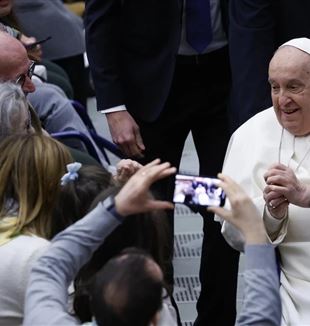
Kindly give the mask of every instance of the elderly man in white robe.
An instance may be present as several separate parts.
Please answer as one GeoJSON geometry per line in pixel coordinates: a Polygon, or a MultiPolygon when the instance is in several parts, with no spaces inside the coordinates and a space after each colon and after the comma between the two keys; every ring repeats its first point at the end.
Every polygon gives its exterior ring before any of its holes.
{"type": "MultiPolygon", "coordinates": [[[[269,80],[271,88],[273,107],[259,113],[242,125],[232,136],[227,151],[223,169],[223,173],[232,177],[240,183],[254,201],[264,220],[270,241],[278,246],[281,258],[280,265],[281,272],[280,279],[280,290],[283,310],[282,317],[282,325],[310,325],[310,149],[310,39],[304,38],[290,40],[284,44],[276,51],[269,65],[269,80]]],[[[242,250],[243,244],[242,235],[231,225],[224,221],[222,231],[227,241],[235,248],[242,250]]]]}

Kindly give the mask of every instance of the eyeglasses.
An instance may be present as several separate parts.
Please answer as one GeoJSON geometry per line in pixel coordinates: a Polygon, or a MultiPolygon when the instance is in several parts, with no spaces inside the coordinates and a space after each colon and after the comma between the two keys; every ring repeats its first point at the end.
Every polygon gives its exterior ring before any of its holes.
{"type": "Polygon", "coordinates": [[[28,69],[27,73],[25,74],[20,75],[16,80],[15,83],[21,86],[22,87],[23,87],[27,77],[31,78],[34,72],[35,66],[35,61],[31,61],[31,62],[28,69]]]}

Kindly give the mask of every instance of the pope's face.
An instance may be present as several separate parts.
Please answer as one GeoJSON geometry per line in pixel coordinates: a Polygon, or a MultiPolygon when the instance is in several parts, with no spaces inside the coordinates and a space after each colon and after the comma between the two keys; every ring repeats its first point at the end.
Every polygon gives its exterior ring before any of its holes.
{"type": "Polygon", "coordinates": [[[310,133],[310,55],[296,48],[289,46],[285,46],[277,51],[271,61],[269,67],[269,82],[271,86],[271,91],[273,106],[278,120],[281,125],[292,134],[296,136],[303,136],[310,133]]]}

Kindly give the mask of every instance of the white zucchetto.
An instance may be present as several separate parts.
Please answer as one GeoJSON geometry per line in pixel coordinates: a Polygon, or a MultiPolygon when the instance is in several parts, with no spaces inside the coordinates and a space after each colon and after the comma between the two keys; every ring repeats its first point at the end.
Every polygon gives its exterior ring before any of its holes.
{"type": "Polygon", "coordinates": [[[300,49],[300,50],[309,54],[310,54],[310,39],[308,38],[302,37],[304,38],[296,38],[291,40],[287,42],[286,42],[279,47],[280,48],[284,46],[291,46],[300,49]]]}

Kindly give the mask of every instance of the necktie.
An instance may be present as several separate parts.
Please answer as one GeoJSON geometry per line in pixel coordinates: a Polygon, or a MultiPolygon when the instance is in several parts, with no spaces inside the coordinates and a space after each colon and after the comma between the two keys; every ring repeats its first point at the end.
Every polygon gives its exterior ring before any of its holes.
{"type": "Polygon", "coordinates": [[[189,44],[199,53],[203,51],[212,40],[212,31],[210,11],[210,4],[209,0],[186,0],[186,35],[186,39],[189,44]]]}

